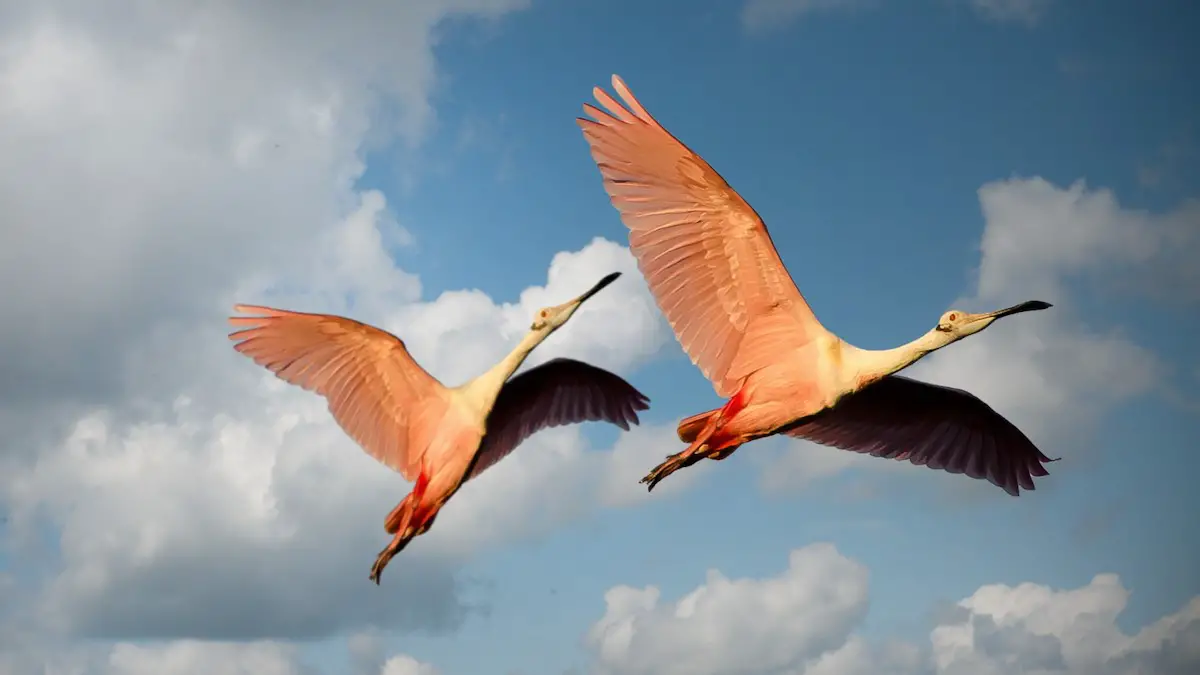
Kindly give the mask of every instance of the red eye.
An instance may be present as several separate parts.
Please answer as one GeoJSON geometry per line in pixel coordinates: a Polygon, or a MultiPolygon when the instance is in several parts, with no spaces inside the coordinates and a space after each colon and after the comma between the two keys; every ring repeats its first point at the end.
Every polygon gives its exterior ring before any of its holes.
{"type": "Polygon", "coordinates": [[[959,316],[955,313],[950,313],[947,318],[948,320],[952,322],[957,320],[959,316]]]}

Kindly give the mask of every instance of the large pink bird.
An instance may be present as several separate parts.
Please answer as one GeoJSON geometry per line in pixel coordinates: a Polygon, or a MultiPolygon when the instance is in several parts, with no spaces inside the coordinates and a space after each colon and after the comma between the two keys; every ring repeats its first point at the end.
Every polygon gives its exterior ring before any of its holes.
{"type": "Polygon", "coordinates": [[[668,132],[645,110],[622,80],[614,74],[611,85],[624,101],[624,106],[598,86],[592,92],[606,112],[586,103],[583,110],[594,119],[578,119],[611,200],[630,232],[630,246],[654,296],[685,351],[727,402],[723,407],[686,418],[678,425],[678,437],[689,446],[651,471],[642,481],[651,489],[666,476],[703,458],[722,460],[748,441],[779,433],[831,446],[988,480],[1013,495],[1035,488],[1032,477],[1048,475],[1042,463],[1050,462],[1022,432],[978,398],[966,392],[893,375],[932,352],[981,331],[1003,316],[1051,307],[1047,302],[1031,301],[990,313],[945,312],[932,330],[906,345],[884,351],[855,348],[822,326],[789,276],[759,215],[711,166],[668,132]]]}
{"type": "Polygon", "coordinates": [[[399,338],[383,330],[339,316],[294,312],[266,307],[237,305],[235,310],[259,316],[230,317],[231,324],[244,328],[231,334],[235,348],[286,381],[324,396],[338,425],[368,453],[416,485],[385,519],[386,532],[395,536],[379,554],[369,577],[378,584],[383,567],[413,538],[428,531],[442,507],[462,485],[512,452],[522,441],[543,428],[597,420],[607,421],[625,429],[638,422],[637,411],[648,409],[649,399],[620,377],[608,371],[571,359],[556,358],[509,379],[535,348],[566,323],[585,301],[620,276],[613,272],[581,296],[566,303],[538,311],[529,332],[505,358],[488,371],[460,386],[447,388],[414,361],[399,338]]]}

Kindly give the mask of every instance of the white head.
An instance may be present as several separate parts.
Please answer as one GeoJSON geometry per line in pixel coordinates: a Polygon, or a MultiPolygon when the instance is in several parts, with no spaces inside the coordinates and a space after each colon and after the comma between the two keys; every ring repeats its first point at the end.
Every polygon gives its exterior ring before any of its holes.
{"type": "Polygon", "coordinates": [[[974,314],[952,309],[943,314],[933,332],[941,337],[948,344],[982,331],[1000,318],[1022,312],[1047,309],[1053,305],[1042,301],[1028,301],[1017,305],[996,311],[987,313],[974,314]]]}
{"type": "Polygon", "coordinates": [[[619,277],[621,273],[615,272],[606,276],[588,291],[572,300],[560,305],[543,308],[536,314],[530,330],[542,332],[548,335],[558,329],[568,321],[583,303],[619,277]]]}

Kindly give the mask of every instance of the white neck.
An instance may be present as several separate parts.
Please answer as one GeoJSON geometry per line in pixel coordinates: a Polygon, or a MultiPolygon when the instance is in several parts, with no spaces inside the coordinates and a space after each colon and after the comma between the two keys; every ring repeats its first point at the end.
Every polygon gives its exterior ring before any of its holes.
{"type": "Polygon", "coordinates": [[[900,371],[918,361],[928,354],[950,343],[953,338],[947,333],[933,330],[906,344],[892,349],[880,350],[872,350],[862,349],[844,342],[843,353],[843,363],[851,373],[855,390],[877,380],[900,371]]]}
{"type": "Polygon", "coordinates": [[[462,387],[480,408],[483,415],[489,413],[504,384],[523,363],[532,351],[552,333],[549,328],[537,329],[526,334],[510,353],[494,366],[462,387]]]}

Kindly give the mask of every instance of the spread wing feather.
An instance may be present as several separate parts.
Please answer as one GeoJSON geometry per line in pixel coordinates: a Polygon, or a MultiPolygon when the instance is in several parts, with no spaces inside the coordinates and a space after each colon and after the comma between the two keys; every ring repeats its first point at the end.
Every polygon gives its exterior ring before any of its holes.
{"type": "Polygon", "coordinates": [[[486,434],[481,444],[479,453],[466,479],[470,480],[509,454],[523,441],[541,429],[589,421],[606,421],[626,430],[639,421],[637,412],[648,409],[649,399],[622,378],[608,371],[576,360],[557,358],[530,369],[512,378],[504,385],[488,418],[486,434]]]}
{"type": "Polygon", "coordinates": [[[788,435],[839,448],[890,459],[907,460],[916,465],[987,480],[1015,497],[1021,489],[1035,490],[1033,478],[1049,475],[1043,464],[1054,461],[1046,456],[1014,425],[977,397],[965,391],[919,381],[900,376],[889,376],[845,397],[835,406],[784,431],[788,435]]]}
{"type": "Polygon", "coordinates": [[[236,350],[273,372],[277,377],[327,398],[331,413],[342,429],[373,457],[411,481],[420,473],[427,438],[420,438],[429,423],[421,424],[424,419],[435,420],[446,408],[448,399],[445,388],[414,361],[399,338],[383,330],[340,316],[304,313],[258,306],[236,305],[235,311],[260,315],[230,317],[230,323],[242,329],[229,335],[236,350]]]}
{"type": "Polygon", "coordinates": [[[619,77],[613,76],[613,85],[625,106],[597,86],[592,93],[606,111],[585,103],[585,112],[595,119],[577,119],[602,175],[605,188],[630,232],[630,247],[651,290],[686,353],[711,382],[719,396],[731,396],[744,377],[775,360],[779,354],[801,347],[823,330],[785,268],[759,215],[709,164],[672,135],[649,114],[619,77]]]}

